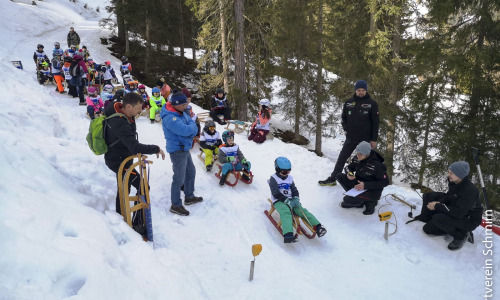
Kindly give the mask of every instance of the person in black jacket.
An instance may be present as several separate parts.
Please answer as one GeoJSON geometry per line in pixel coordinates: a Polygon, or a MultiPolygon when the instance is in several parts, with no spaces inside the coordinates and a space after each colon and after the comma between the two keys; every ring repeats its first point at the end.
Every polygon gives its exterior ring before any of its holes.
{"type": "Polygon", "coordinates": [[[80,38],[78,34],[74,29],[73,27],[70,27],[70,30],[67,36],[67,40],[68,48],[71,48],[72,45],[75,45],[77,48],[78,50],[80,42],[80,38]]]}
{"type": "Polygon", "coordinates": [[[344,103],[341,119],[341,124],[346,134],[346,139],[340,152],[333,171],[329,177],[325,180],[317,181],[321,185],[336,185],[336,175],[341,173],[346,162],[356,147],[362,141],[370,142],[372,150],[376,148],[379,128],[379,114],[377,102],[371,98],[367,91],[368,89],[366,81],[360,80],[355,83],[355,95],[344,103]]]}
{"type": "Polygon", "coordinates": [[[363,215],[369,215],[373,214],[376,206],[381,196],[383,189],[389,182],[383,157],[374,150],[371,149],[370,143],[363,141],[357,145],[356,149],[357,155],[353,157],[352,161],[346,168],[348,174],[338,173],[336,179],[346,191],[354,188],[360,191],[367,190],[355,197],[349,196],[345,196],[340,206],[344,208],[350,208],[354,207],[361,208],[366,205],[363,215]]]}
{"type": "MultiPolygon", "coordinates": [[[[139,154],[152,154],[161,155],[164,160],[166,155],[158,145],[147,145],[139,143],[136,128],[135,118],[142,110],[142,97],[135,93],[129,93],[124,96],[123,103],[116,102],[112,105],[108,105],[103,113],[108,117],[118,112],[123,115],[107,119],[105,130],[105,139],[108,149],[104,156],[106,166],[118,176],[118,171],[123,160],[129,156],[139,154]]],[[[138,172],[135,169],[130,176],[129,187],[132,185],[139,191],[140,187],[138,172]]],[[[121,214],[120,201],[118,192],[117,190],[116,203],[116,212],[121,214]]],[[[131,159],[125,166],[123,173],[133,164],[131,159]]],[[[133,221],[133,225],[138,225],[138,221],[134,214],[133,221]]]]}
{"type": "Polygon", "coordinates": [[[423,227],[423,231],[430,235],[441,235],[448,234],[452,236],[454,240],[447,246],[451,250],[460,250],[468,239],[472,243],[474,242],[472,231],[480,225],[482,220],[483,208],[479,196],[479,192],[475,185],[469,180],[468,176],[470,169],[469,164],[464,161],[457,161],[450,165],[448,173],[448,192],[444,193],[440,192],[427,193],[423,195],[423,204],[421,214],[417,216],[411,221],[407,223],[417,220],[427,223],[423,227]]]}
{"type": "Polygon", "coordinates": [[[212,119],[216,122],[222,125],[225,125],[227,120],[231,120],[231,109],[227,100],[226,94],[222,88],[217,88],[215,94],[212,98],[211,105],[211,109],[209,114],[212,119]],[[217,115],[224,115],[224,121],[221,120],[217,115]]]}

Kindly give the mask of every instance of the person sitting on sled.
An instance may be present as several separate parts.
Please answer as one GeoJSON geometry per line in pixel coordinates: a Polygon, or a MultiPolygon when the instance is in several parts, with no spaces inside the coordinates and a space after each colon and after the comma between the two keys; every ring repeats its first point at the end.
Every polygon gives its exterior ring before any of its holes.
{"type": "Polygon", "coordinates": [[[154,124],[156,115],[160,113],[162,107],[166,104],[166,100],[161,96],[160,89],[156,87],[155,86],[152,90],[152,95],[149,102],[150,104],[150,118],[151,124],[154,124]]]}
{"type": "Polygon", "coordinates": [[[272,110],[269,108],[270,102],[269,100],[264,98],[259,101],[259,107],[260,109],[257,116],[255,121],[252,125],[248,139],[249,140],[253,140],[254,142],[259,144],[264,142],[268,133],[269,133],[270,122],[272,110]]]}
{"type": "Polygon", "coordinates": [[[92,121],[94,119],[97,114],[102,114],[104,110],[104,104],[101,98],[98,94],[98,92],[96,88],[92,86],[88,88],[88,95],[86,99],[87,107],[87,111],[92,121]]]}
{"type": "MultiPolygon", "coordinates": [[[[246,159],[240,150],[238,145],[234,143],[234,131],[225,131],[222,136],[223,143],[219,148],[219,153],[218,157],[219,161],[222,165],[221,178],[219,183],[222,187],[225,184],[229,171],[240,171],[244,169],[249,173],[251,166],[250,162],[246,159]]],[[[242,179],[246,181],[252,180],[244,172],[242,179]]]]}
{"type": "Polygon", "coordinates": [[[291,170],[291,162],[285,157],[278,157],[274,163],[276,173],[272,175],[268,181],[270,188],[274,207],[278,212],[280,216],[282,230],[284,239],[284,243],[291,243],[299,241],[293,232],[293,222],[292,213],[300,217],[311,225],[315,230],[318,237],[323,236],[328,232],[315,217],[307,209],[303,208],[300,202],[299,194],[292,177],[290,174],[291,170]]]}
{"type": "Polygon", "coordinates": [[[43,69],[39,70],[39,84],[43,85],[45,83],[48,81],[51,82],[53,81],[53,77],[49,68],[49,63],[45,61],[42,64],[42,68],[43,69]]]}
{"type": "Polygon", "coordinates": [[[213,164],[213,156],[218,155],[219,151],[219,147],[222,143],[220,135],[216,130],[215,122],[209,119],[205,123],[202,133],[201,132],[199,143],[202,149],[205,154],[205,163],[206,171],[211,171],[213,164]]]}
{"type": "Polygon", "coordinates": [[[114,87],[111,85],[108,84],[103,87],[103,88],[100,96],[103,101],[107,101],[111,100],[114,96],[113,93],[114,87]]]}

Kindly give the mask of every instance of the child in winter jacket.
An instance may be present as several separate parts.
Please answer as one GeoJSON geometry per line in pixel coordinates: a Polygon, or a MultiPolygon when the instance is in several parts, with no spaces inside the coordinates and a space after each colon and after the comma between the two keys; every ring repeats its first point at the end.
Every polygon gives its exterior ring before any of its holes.
{"type": "Polygon", "coordinates": [[[211,110],[209,114],[212,119],[216,122],[222,125],[226,125],[226,121],[222,121],[219,117],[219,115],[223,115],[225,120],[231,120],[231,109],[227,100],[226,94],[222,88],[217,88],[215,94],[212,99],[211,104],[211,110]]]}
{"type": "Polygon", "coordinates": [[[278,157],[275,161],[275,172],[268,181],[270,187],[274,207],[278,212],[280,216],[282,230],[284,238],[284,243],[290,243],[297,242],[297,238],[293,233],[293,224],[292,213],[302,218],[304,222],[308,222],[310,226],[314,228],[319,238],[325,235],[327,231],[314,216],[307,209],[303,208],[300,202],[299,194],[292,177],[290,174],[291,170],[291,162],[285,157],[278,157]]]}
{"type": "Polygon", "coordinates": [[[149,114],[150,103],[149,102],[150,98],[147,92],[146,91],[146,86],[142,84],[138,86],[138,93],[142,96],[143,100],[143,107],[142,105],[143,110],[147,109],[149,114]]]}
{"type": "Polygon", "coordinates": [[[46,83],[47,82],[51,82],[53,81],[53,77],[49,68],[49,63],[45,61],[42,64],[42,69],[38,71],[39,83],[42,85],[46,83]]]}
{"type": "Polygon", "coordinates": [[[159,88],[156,87],[152,89],[152,95],[149,102],[150,104],[150,117],[151,123],[152,125],[155,121],[156,114],[159,114],[161,109],[166,103],[165,99],[161,96],[159,88]]]}
{"type": "MultiPolygon", "coordinates": [[[[244,156],[240,150],[238,145],[234,143],[234,131],[225,131],[222,136],[224,144],[219,147],[219,157],[218,155],[219,162],[223,164],[221,174],[221,178],[219,183],[221,186],[225,184],[229,171],[240,171],[244,169],[247,171],[250,171],[251,167],[250,163],[244,156]]],[[[242,179],[250,182],[250,178],[245,174],[243,174],[242,179]]]]}
{"type": "Polygon", "coordinates": [[[204,128],[200,136],[199,143],[205,155],[205,166],[207,171],[211,171],[213,164],[213,159],[214,155],[218,155],[219,151],[219,147],[222,143],[222,141],[219,132],[217,132],[215,124],[213,120],[206,120],[204,128]]]}
{"type": "Polygon", "coordinates": [[[270,101],[267,99],[261,99],[259,102],[259,106],[260,110],[259,111],[255,121],[252,125],[248,139],[248,140],[252,140],[257,143],[263,143],[266,139],[266,137],[269,132],[270,121],[272,112],[269,108],[270,101]]]}
{"type": "Polygon", "coordinates": [[[102,114],[103,112],[104,103],[98,94],[97,89],[92,86],[88,88],[88,94],[89,94],[86,99],[87,107],[87,111],[92,121],[94,119],[96,114],[102,114]]]}

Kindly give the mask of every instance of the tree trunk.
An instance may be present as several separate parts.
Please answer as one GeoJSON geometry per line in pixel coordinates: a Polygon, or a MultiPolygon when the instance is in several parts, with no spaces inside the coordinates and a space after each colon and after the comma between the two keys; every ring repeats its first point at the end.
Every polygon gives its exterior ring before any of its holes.
{"type": "Polygon", "coordinates": [[[190,14],[191,29],[190,32],[192,44],[192,52],[193,62],[195,63],[197,62],[196,53],[196,34],[194,18],[194,14],[190,14]]]}
{"type": "Polygon", "coordinates": [[[294,140],[299,141],[300,137],[300,123],[302,104],[300,93],[301,88],[302,84],[302,75],[299,73],[301,72],[302,56],[301,50],[299,45],[298,54],[296,64],[295,73],[295,88],[294,92],[295,102],[295,113],[294,136],[294,140]]]}
{"type": "MultiPolygon", "coordinates": [[[[125,53],[128,54],[130,50],[129,43],[129,37],[127,23],[124,18],[123,25],[125,48],[125,53]]],[[[122,3],[124,9],[125,7],[125,0],[122,0],[122,3]]]]}
{"type": "Polygon", "coordinates": [[[244,0],[234,0],[234,9],[236,26],[235,49],[234,57],[235,59],[235,83],[234,88],[235,110],[236,112],[235,117],[239,120],[246,120],[247,116],[246,86],[245,77],[245,73],[244,40],[244,0]]]}
{"type": "Polygon", "coordinates": [[[435,121],[433,120],[434,102],[434,88],[435,84],[432,82],[430,89],[430,94],[427,102],[428,106],[426,112],[426,120],[424,136],[423,146],[421,150],[422,151],[421,156],[421,163],[419,171],[418,184],[421,185],[423,184],[423,179],[426,167],[427,167],[427,153],[429,136],[431,124],[435,121]]]}
{"type": "Polygon", "coordinates": [[[185,64],[184,42],[184,36],[183,15],[183,11],[182,6],[183,8],[182,0],[178,0],[178,7],[180,19],[180,23],[178,27],[179,28],[180,46],[180,51],[181,65],[184,66],[185,64]]]}
{"type": "Polygon", "coordinates": [[[229,79],[228,64],[229,66],[228,57],[226,29],[226,17],[224,14],[224,0],[219,0],[220,27],[221,37],[221,44],[223,71],[224,89],[225,93],[229,91],[229,79]]]}
{"type": "Polygon", "coordinates": [[[322,112],[323,90],[323,73],[322,75],[323,63],[322,55],[323,49],[323,1],[321,0],[319,1],[318,22],[318,31],[319,35],[318,48],[318,56],[317,79],[316,102],[316,135],[315,148],[314,152],[319,156],[322,156],[322,112]]]}
{"type": "Polygon", "coordinates": [[[118,39],[120,43],[124,43],[125,41],[125,21],[123,15],[123,8],[124,10],[123,4],[123,0],[122,2],[121,9],[119,6],[116,10],[117,23],[118,31],[118,39]]]}
{"type": "Polygon", "coordinates": [[[150,33],[151,29],[151,21],[149,17],[149,13],[147,11],[146,16],[146,31],[145,35],[146,41],[146,53],[144,71],[145,74],[148,74],[150,71],[149,67],[150,65],[152,55],[151,54],[152,50],[150,33]]]}

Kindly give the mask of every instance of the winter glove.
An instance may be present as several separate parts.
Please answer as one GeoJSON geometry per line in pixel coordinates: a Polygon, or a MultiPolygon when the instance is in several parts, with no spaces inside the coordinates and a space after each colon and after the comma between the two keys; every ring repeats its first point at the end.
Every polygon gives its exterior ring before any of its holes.
{"type": "Polygon", "coordinates": [[[227,161],[233,163],[235,161],[235,157],[233,156],[228,156],[227,159],[227,161]]]}
{"type": "Polygon", "coordinates": [[[241,161],[242,164],[247,164],[248,160],[247,162],[246,158],[243,158],[241,161]]]}
{"type": "Polygon", "coordinates": [[[245,159],[242,160],[242,164],[245,168],[245,169],[249,170],[251,167],[251,163],[245,159]]]}
{"type": "Polygon", "coordinates": [[[300,202],[300,198],[298,196],[294,196],[293,198],[292,196],[291,202],[291,204],[290,202],[292,208],[299,207],[301,205],[300,202]]]}

